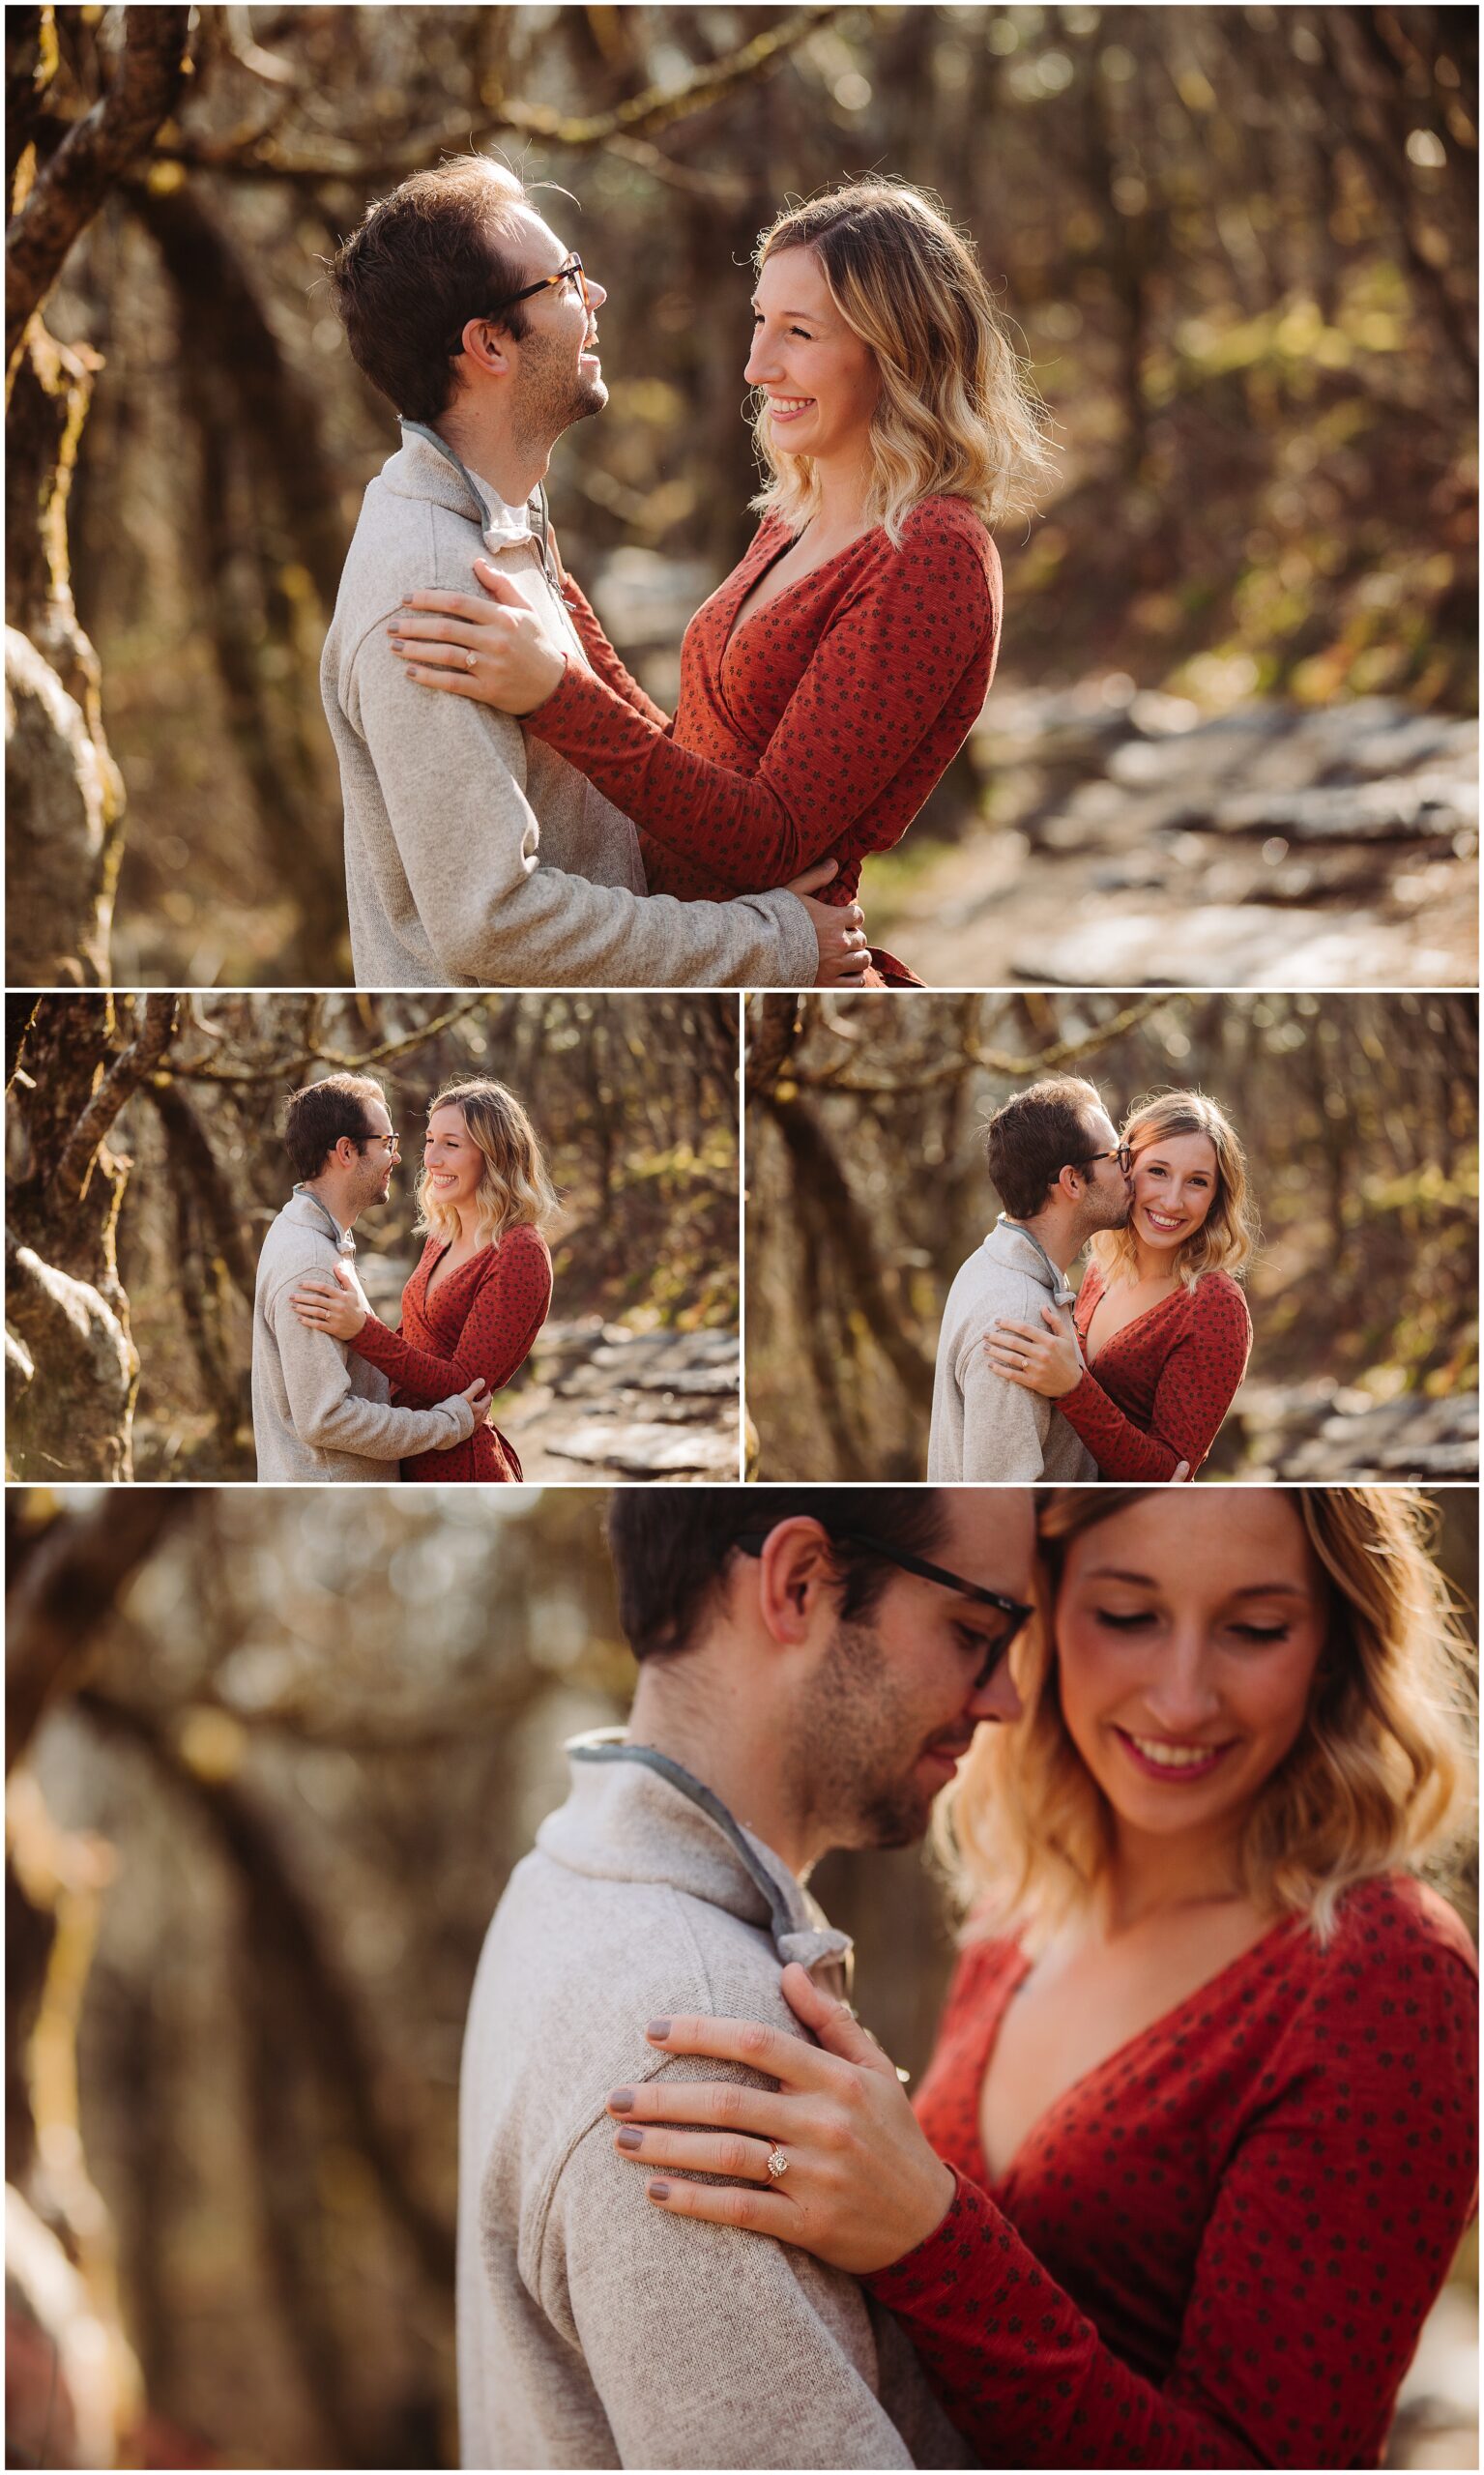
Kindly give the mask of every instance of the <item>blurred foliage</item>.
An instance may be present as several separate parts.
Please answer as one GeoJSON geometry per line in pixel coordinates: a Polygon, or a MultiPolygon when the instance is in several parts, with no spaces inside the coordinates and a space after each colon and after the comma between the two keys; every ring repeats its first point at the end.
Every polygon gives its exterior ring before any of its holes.
{"type": "MultiPolygon", "coordinates": [[[[260,1239],[294,1183],[279,1133],[282,1101],[294,1088],[351,1065],[381,1080],[404,1147],[390,1204],[357,1224],[360,1266],[378,1310],[393,1321],[422,1241],[412,1233],[425,1111],[441,1084],[484,1075],[508,1083],[531,1113],[564,1208],[553,1238],[555,1319],[598,1318],[635,1329],[734,1327],[739,1311],[736,999],[708,995],[218,995],[183,998],[180,1027],[158,1065],[121,1109],[107,1138],[126,1180],[117,1215],[118,1269],[140,1373],[133,1441],[138,1476],[251,1477],[250,1374],[252,1284],[260,1239]]],[[[136,1034],[142,1004],[82,992],[44,999],[23,1040],[9,1117],[7,1178],[14,1201],[27,1202],[36,1179],[36,1146],[56,1101],[35,1051],[56,1015],[80,1033],[106,1017],[99,1082],[136,1034]]],[[[61,1477],[78,1473],[60,1415],[48,1442],[61,1477]]]]}
{"type": "MultiPolygon", "coordinates": [[[[458,2050],[480,1938],[509,1873],[566,1789],[565,1736],[623,1719],[634,1670],[618,1630],[596,1490],[138,1491],[117,1499],[146,1528],[102,1577],[117,1523],[109,1499],[83,1490],[9,1493],[12,1672],[75,1662],[46,1699],[37,1734],[12,1727],[9,2176],[74,2258],[125,2355],[117,2457],[70,2462],[307,2466],[454,2465],[452,2273],[458,2050]]],[[[815,1884],[831,1916],[858,1938],[857,2000],[890,2053],[920,2075],[952,1957],[943,1900],[918,1852],[831,1856],[815,1884]]],[[[1440,1560],[1460,1591],[1476,1583],[1476,1498],[1444,1496],[1440,1560]]],[[[9,2463],[34,2462],[17,2424],[9,2463]]]]}
{"type": "MultiPolygon", "coordinates": [[[[318,650],[362,490],[394,442],[391,414],[352,370],[321,279],[322,263],[372,196],[449,147],[496,146],[554,189],[539,202],[610,290],[601,329],[611,405],[558,447],[551,486],[566,553],[659,694],[672,689],[678,627],[748,539],[753,465],[742,410],[751,246],[780,203],[865,167],[933,187],[975,238],[1056,418],[1062,470],[1042,521],[1006,539],[1006,672],[1053,683],[1107,666],[1218,710],[1273,691],[1311,701],[1377,690],[1467,709],[1474,694],[1476,18],[1456,8],[359,8],[200,9],[188,101],[73,253],[47,315],[56,332],[103,355],[72,506],[76,597],[102,657],[107,730],[131,796],[114,975],[126,983],[344,977],[335,778],[314,684],[318,650]]],[[[81,109],[103,78],[116,12],[58,10],[62,102],[81,109]]]]}
{"type": "MultiPolygon", "coordinates": [[[[1462,996],[967,995],[921,994],[891,1007],[860,995],[749,999],[746,1273],[748,1416],[761,1441],[761,1479],[906,1479],[924,1470],[936,1340],[948,1286],[1000,1209],[983,1164],[979,1125],[1011,1092],[1051,1072],[1074,1071],[1095,1082],[1117,1124],[1144,1095],[1198,1086],[1227,1109],[1243,1143],[1265,1240],[1245,1282],[1255,1327],[1248,1383],[1298,1386],[1322,1378],[1383,1403],[1408,1393],[1443,1400],[1477,1388],[1477,1001],[1462,996]]],[[[1220,1446],[1208,1474],[1235,1470],[1220,1446]]]]}

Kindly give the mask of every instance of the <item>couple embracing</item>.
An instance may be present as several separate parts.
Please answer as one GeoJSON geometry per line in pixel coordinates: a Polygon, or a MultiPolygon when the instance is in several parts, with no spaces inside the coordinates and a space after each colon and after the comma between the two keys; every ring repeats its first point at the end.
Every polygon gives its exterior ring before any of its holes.
{"type": "Polygon", "coordinates": [[[402,444],[367,489],[325,650],[321,686],[341,770],[351,944],[360,985],[915,985],[912,972],[867,947],[856,896],[864,857],[899,841],[973,727],[994,672],[1001,616],[1001,570],[990,530],[1047,463],[1039,410],[972,248],[931,199],[903,185],[865,180],[780,216],[759,243],[749,345],[739,337],[738,373],[755,391],[761,525],[744,558],[685,631],[677,713],[667,717],[630,678],[558,552],[541,483],[557,438],[608,401],[596,344],[604,287],[538,214],[512,173],[474,155],[416,175],[372,207],[335,257],[331,281],[354,360],[401,418],[402,444]]]}
{"type": "Polygon", "coordinates": [[[1400,2383],[1472,2206],[1477,1964],[1459,1917],[1418,1876],[1457,1845],[1467,1802],[1466,1656],[1409,1491],[1106,1489],[1041,1490],[1011,1489],[717,1489],[685,1498],[620,1492],[609,1515],[621,1617],[640,1665],[628,1726],[571,1743],[571,1791],[509,1883],[480,1961],[461,2069],[458,2334],[462,2460],[467,2467],[1354,2467],[1380,2464],[1400,2383]],[[933,2061],[912,2106],[890,2062],[846,2007],[851,1949],[804,1886],[828,1849],[904,1847],[931,1820],[968,1923],[933,2061]]]}
{"type": "Polygon", "coordinates": [[[403,1292],[400,1328],[393,1330],[373,1312],[356,1275],[354,1226],[364,1210],[387,1205],[401,1148],[381,1085],[367,1075],[336,1072],[290,1095],[282,1134],[298,1182],[265,1237],[257,1267],[253,1319],[252,1401],[259,1481],[417,1481],[518,1482],[523,1474],[515,1450],[491,1423],[492,1400],[523,1365],[549,1311],[553,1271],[544,1231],[558,1207],[535,1130],[515,1095],[495,1081],[464,1081],[441,1089],[428,1109],[414,1229],[426,1235],[421,1258],[403,1292]]]}
{"type": "Polygon", "coordinates": [[[940,1333],[929,1445],[929,1480],[1012,1483],[1111,1479],[1165,1482],[1194,1477],[1208,1455],[1247,1366],[1252,1323],[1239,1282],[1259,1239],[1241,1144],[1220,1106],[1199,1092],[1165,1092],[1137,1106],[1117,1134],[1094,1085],[1069,1076],[1037,1082],[1004,1104],[985,1127],[986,1166],[1006,1208],[952,1282],[940,1333]],[[1091,1259],[1077,1290],[1066,1276],[1085,1246],[1091,1259]]]}

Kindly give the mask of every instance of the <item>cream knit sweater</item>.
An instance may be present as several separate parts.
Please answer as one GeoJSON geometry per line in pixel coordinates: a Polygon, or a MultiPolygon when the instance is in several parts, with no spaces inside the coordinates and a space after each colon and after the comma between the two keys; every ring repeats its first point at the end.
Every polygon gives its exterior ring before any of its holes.
{"type": "Polygon", "coordinates": [[[656,2053],[642,2035],[650,2018],[690,2012],[754,2018],[801,2035],[778,1989],[782,1964],[795,1957],[837,1992],[848,1948],[775,1857],[678,1766],[611,1733],[575,1741],[571,1799],[544,1822],[499,1907],[478,1969],[461,2071],[457,2332],[462,2460],[467,2468],[803,2468],[953,2467],[972,2462],[931,2397],[902,2328],[851,2280],[798,2250],[733,2229],[668,2216],[646,2200],[644,2169],[619,2161],[604,2102],[611,2087],[655,2078],[758,2080],[742,2069],[656,2053]]]}

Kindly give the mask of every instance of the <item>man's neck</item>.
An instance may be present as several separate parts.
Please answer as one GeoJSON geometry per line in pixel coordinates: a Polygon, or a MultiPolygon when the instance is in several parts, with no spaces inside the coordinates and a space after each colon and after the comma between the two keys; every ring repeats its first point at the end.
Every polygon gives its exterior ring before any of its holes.
{"type": "Polygon", "coordinates": [[[1059,1272],[1064,1275],[1082,1249],[1085,1239],[1059,1215],[1048,1213],[1018,1220],[1005,1213],[1006,1224],[1013,1229],[1022,1230],[1037,1241],[1059,1272]]]}
{"type": "Polygon", "coordinates": [[[800,1882],[828,1849],[785,1807],[775,1749],[754,1743],[749,1708],[742,1696],[731,1694],[720,1677],[708,1680],[703,1701],[684,1690],[678,1672],[664,1678],[643,1667],[626,1731],[630,1742],[648,1746],[678,1762],[719,1799],[734,1819],[767,1846],[800,1882]]]}
{"type": "Polygon", "coordinates": [[[353,1227],[360,1208],[340,1191],[336,1182],[326,1178],[302,1181],[302,1190],[313,1197],[329,1214],[342,1232],[347,1232],[353,1227]]]}
{"type": "Polygon", "coordinates": [[[431,424],[452,452],[498,495],[505,505],[517,509],[524,506],[548,471],[553,441],[540,446],[512,437],[507,422],[451,408],[431,424]]]}

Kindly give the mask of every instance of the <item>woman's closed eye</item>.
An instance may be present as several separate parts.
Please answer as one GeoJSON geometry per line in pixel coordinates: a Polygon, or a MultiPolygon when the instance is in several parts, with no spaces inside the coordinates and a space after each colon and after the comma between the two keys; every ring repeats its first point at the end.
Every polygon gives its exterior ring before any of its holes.
{"type": "MultiPolygon", "coordinates": [[[[1157,1610],[1118,1610],[1092,1609],[1093,1621],[1114,1633],[1127,1635],[1150,1629],[1160,1621],[1157,1610]]],[[[1229,1634],[1244,1644],[1263,1645],[1280,1643],[1288,1639],[1293,1629],[1291,1621],[1285,1619],[1266,1624],[1250,1621],[1234,1621],[1225,1628],[1229,1634]]]]}

